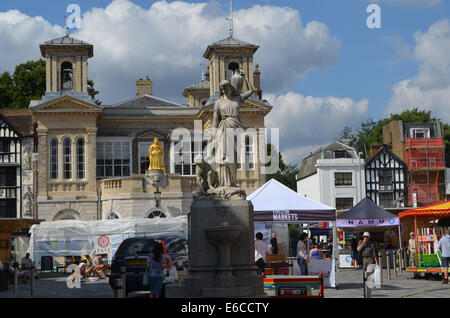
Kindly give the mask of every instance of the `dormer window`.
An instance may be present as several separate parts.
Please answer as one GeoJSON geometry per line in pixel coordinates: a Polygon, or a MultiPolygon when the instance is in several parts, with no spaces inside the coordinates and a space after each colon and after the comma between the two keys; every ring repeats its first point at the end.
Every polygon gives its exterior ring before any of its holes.
{"type": "Polygon", "coordinates": [[[420,139],[429,138],[429,129],[421,128],[419,129],[415,128],[417,129],[412,129],[412,136],[415,138],[420,139]]]}
{"type": "Polygon", "coordinates": [[[73,88],[73,68],[71,63],[69,62],[63,62],[61,66],[61,82],[62,86],[61,89],[64,90],[72,90],[73,88]]]}
{"type": "Polygon", "coordinates": [[[334,153],[334,157],[335,159],[342,158],[351,158],[351,157],[346,150],[335,150],[334,153]]]}

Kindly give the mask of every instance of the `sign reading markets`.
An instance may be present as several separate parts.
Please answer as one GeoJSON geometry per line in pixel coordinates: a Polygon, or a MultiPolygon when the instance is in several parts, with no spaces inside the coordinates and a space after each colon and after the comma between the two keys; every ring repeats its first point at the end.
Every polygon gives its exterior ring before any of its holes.
{"type": "Polygon", "coordinates": [[[397,217],[391,217],[393,218],[373,219],[337,219],[337,227],[373,227],[392,226],[399,225],[399,218],[397,217]]]}

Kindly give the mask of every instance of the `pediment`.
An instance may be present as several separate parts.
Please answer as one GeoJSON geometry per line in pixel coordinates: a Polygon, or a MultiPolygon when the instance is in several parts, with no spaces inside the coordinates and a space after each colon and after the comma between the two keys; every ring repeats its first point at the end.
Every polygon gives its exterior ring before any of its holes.
{"type": "Polygon", "coordinates": [[[103,112],[103,108],[94,104],[81,100],[71,96],[61,96],[63,97],[56,98],[37,105],[29,108],[33,112],[103,112]]]}
{"type": "Polygon", "coordinates": [[[140,95],[134,98],[117,104],[111,107],[130,108],[137,108],[158,107],[183,107],[183,105],[182,105],[162,99],[151,95],[145,95],[140,95]]]}

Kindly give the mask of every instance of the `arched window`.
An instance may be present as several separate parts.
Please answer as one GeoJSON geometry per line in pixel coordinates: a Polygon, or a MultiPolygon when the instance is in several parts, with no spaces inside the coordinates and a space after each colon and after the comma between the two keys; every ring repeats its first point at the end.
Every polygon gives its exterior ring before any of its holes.
{"type": "Polygon", "coordinates": [[[57,180],[58,178],[58,142],[56,138],[52,138],[50,142],[50,152],[49,165],[50,163],[49,172],[49,176],[51,180],[57,180]]]}
{"type": "Polygon", "coordinates": [[[120,216],[116,211],[112,210],[108,212],[107,212],[105,216],[105,220],[120,219],[120,216]]]}
{"type": "Polygon", "coordinates": [[[239,69],[239,64],[235,62],[231,62],[230,64],[229,62],[228,68],[227,79],[230,79],[233,74],[234,70],[239,69]]]}
{"type": "Polygon", "coordinates": [[[65,138],[63,141],[63,175],[65,180],[69,180],[72,179],[72,142],[70,138],[65,138]]]}
{"type": "Polygon", "coordinates": [[[73,68],[71,63],[66,61],[62,63],[61,68],[61,89],[64,90],[72,90],[73,88],[73,68]]]}
{"type": "Polygon", "coordinates": [[[152,212],[148,214],[147,218],[156,218],[154,217],[166,218],[166,216],[163,212],[156,210],[157,211],[152,211],[152,212]]]}
{"type": "Polygon", "coordinates": [[[77,163],[77,178],[80,179],[85,179],[85,141],[83,138],[79,138],[77,141],[76,153],[77,163]]]}

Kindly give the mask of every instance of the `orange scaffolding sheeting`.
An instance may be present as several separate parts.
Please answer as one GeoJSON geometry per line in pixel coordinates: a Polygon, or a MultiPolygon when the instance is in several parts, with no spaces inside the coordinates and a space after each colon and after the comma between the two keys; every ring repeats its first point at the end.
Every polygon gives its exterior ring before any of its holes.
{"type": "Polygon", "coordinates": [[[430,169],[437,168],[441,168],[445,167],[444,152],[445,147],[441,138],[434,138],[420,139],[410,138],[405,140],[405,161],[410,169],[421,169],[426,168],[430,169]]]}

